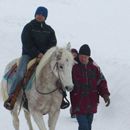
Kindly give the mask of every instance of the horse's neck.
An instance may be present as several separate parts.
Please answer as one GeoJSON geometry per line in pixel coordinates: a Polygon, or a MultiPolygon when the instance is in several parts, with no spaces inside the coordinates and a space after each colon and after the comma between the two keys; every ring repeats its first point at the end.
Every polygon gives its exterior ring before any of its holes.
{"type": "Polygon", "coordinates": [[[52,69],[51,68],[50,64],[46,64],[41,70],[38,76],[37,78],[36,76],[36,78],[38,82],[37,84],[39,88],[40,86],[42,90],[44,88],[45,90],[45,88],[50,90],[54,88],[55,86],[56,78],[54,74],[52,69]]]}

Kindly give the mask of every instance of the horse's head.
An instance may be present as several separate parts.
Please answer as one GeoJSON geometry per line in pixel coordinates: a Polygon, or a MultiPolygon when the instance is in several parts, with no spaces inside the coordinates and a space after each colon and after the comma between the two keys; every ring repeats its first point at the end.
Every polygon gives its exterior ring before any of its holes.
{"type": "Polygon", "coordinates": [[[73,89],[72,74],[72,68],[74,64],[74,60],[72,55],[70,51],[64,48],[57,48],[55,52],[55,56],[54,54],[51,65],[54,73],[56,76],[58,80],[61,84],[61,85],[64,90],[71,91],[73,89]]]}

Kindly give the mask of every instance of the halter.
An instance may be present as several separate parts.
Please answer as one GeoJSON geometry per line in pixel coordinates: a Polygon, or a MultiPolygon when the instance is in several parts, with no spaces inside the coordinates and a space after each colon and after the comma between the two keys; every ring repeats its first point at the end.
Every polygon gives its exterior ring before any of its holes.
{"type": "MultiPolygon", "coordinates": [[[[36,75],[35,77],[35,88],[38,93],[42,95],[47,95],[52,93],[58,90],[59,89],[61,89],[61,87],[57,86],[59,87],[57,87],[53,90],[49,92],[43,93],[45,92],[40,92],[36,86],[36,75]]],[[[62,84],[61,81],[60,75],[59,72],[58,62],[57,61],[53,68],[53,71],[55,67],[57,67],[59,80],[58,80],[60,84],[62,84]]]]}

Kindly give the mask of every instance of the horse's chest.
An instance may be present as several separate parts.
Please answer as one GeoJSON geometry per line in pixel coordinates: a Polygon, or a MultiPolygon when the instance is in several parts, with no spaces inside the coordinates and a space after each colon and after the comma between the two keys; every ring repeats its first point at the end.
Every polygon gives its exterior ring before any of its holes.
{"type": "Polygon", "coordinates": [[[53,97],[50,95],[47,95],[43,96],[35,96],[31,102],[30,100],[30,104],[31,108],[35,109],[36,110],[41,111],[44,115],[44,113],[48,113],[49,111],[53,105],[53,104],[57,103],[57,101],[58,99],[53,97]]]}

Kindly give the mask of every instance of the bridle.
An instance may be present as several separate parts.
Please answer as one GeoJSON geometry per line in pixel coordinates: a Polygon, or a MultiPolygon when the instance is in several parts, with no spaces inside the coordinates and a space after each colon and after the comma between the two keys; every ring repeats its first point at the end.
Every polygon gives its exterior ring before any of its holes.
{"type": "MultiPolygon", "coordinates": [[[[39,91],[37,87],[36,86],[36,73],[35,76],[35,80],[34,78],[35,84],[35,88],[38,93],[42,95],[47,95],[52,93],[58,90],[62,90],[62,87],[60,86],[58,86],[53,90],[49,92],[43,92],[39,91]]],[[[62,85],[61,78],[59,72],[59,70],[58,61],[57,61],[54,66],[53,69],[54,71],[55,67],[58,72],[58,74],[59,80],[58,80],[61,85],[62,85]]]]}

